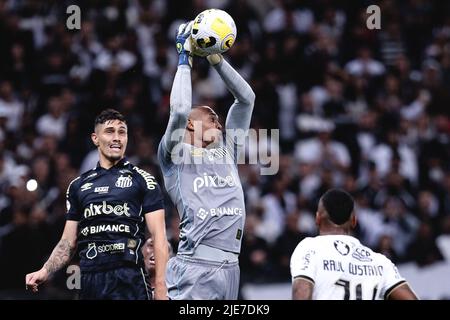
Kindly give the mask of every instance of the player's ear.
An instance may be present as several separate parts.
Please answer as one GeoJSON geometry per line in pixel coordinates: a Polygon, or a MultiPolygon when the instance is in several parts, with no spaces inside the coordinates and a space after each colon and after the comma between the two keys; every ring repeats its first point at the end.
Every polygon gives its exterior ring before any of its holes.
{"type": "Polygon", "coordinates": [[[353,213],[352,212],[351,219],[351,228],[355,228],[357,223],[357,219],[355,214],[353,213]]]}
{"type": "Polygon", "coordinates": [[[321,216],[319,212],[319,211],[316,212],[315,221],[316,225],[319,226],[321,221],[321,216]]]}
{"type": "Polygon", "coordinates": [[[187,125],[187,130],[193,132],[194,130],[194,126],[192,121],[189,117],[187,125]]]}
{"type": "Polygon", "coordinates": [[[91,139],[94,144],[94,145],[98,147],[99,145],[98,141],[98,137],[95,132],[91,134],[91,139]]]}

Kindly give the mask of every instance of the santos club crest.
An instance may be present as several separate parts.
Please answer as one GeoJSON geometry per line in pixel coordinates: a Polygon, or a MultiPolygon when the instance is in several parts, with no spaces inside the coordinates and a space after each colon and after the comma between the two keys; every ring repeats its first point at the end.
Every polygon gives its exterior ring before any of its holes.
{"type": "Polygon", "coordinates": [[[115,184],[116,187],[123,188],[127,188],[132,186],[132,177],[130,176],[119,176],[115,184]]]}

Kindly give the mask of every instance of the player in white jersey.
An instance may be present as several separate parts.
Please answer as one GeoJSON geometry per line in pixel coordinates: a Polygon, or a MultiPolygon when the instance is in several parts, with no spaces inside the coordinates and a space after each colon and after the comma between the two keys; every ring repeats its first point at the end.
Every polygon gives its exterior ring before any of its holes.
{"type": "Polygon", "coordinates": [[[292,292],[293,300],[369,300],[392,299],[410,300],[418,299],[405,280],[399,273],[395,265],[386,257],[361,244],[359,240],[349,235],[351,231],[356,225],[356,218],[354,210],[354,202],[351,196],[343,190],[331,189],[321,197],[316,215],[316,223],[319,229],[319,236],[306,238],[300,242],[294,251],[291,258],[292,292]]]}

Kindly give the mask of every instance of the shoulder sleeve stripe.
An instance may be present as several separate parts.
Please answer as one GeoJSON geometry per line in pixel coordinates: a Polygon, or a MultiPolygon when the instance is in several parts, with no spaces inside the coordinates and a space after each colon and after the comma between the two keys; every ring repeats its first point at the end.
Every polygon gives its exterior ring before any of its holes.
{"type": "Polygon", "coordinates": [[[406,283],[406,281],[404,280],[402,280],[398,282],[392,286],[388,289],[386,291],[384,295],[384,299],[387,300],[388,297],[392,292],[394,290],[400,286],[406,283]]]}
{"type": "Polygon", "coordinates": [[[69,184],[67,188],[66,195],[67,196],[69,195],[69,191],[72,184],[76,181],[80,179],[80,176],[78,176],[78,177],[72,180],[69,184]]]}
{"type": "Polygon", "coordinates": [[[313,284],[315,284],[315,281],[311,278],[307,276],[303,275],[297,275],[299,276],[295,276],[294,279],[302,279],[312,283],[313,284]]]}

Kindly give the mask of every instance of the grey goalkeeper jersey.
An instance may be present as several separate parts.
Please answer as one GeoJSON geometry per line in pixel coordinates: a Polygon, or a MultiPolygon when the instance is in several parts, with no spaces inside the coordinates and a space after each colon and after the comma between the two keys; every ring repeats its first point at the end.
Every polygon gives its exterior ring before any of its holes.
{"type": "MultiPolygon", "coordinates": [[[[171,106],[169,123],[158,149],[158,157],[164,177],[165,187],[177,209],[180,216],[180,239],[178,251],[181,254],[193,254],[199,243],[234,253],[240,253],[242,235],[245,221],[245,211],[244,196],[237,169],[236,160],[242,146],[238,140],[229,135],[224,138],[227,142],[211,148],[199,148],[183,142],[183,136],[192,102],[191,75],[190,66],[179,66],[176,74],[171,93],[170,102],[171,106]]],[[[226,132],[230,129],[238,129],[245,134],[249,128],[255,97],[253,92],[247,82],[223,59],[215,68],[232,94],[235,100],[228,113],[225,125],[226,132]]]]}

